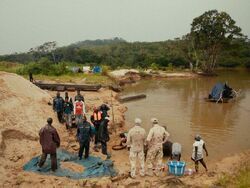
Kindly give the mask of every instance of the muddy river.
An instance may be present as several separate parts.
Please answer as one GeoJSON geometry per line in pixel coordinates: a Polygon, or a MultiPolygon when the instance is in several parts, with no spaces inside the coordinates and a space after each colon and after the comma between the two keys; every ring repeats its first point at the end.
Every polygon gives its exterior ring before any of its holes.
{"type": "Polygon", "coordinates": [[[133,124],[134,118],[139,116],[142,120],[144,129],[148,132],[151,126],[150,120],[152,116],[159,119],[159,124],[167,126],[168,131],[171,135],[170,140],[173,142],[178,142],[182,144],[183,150],[183,157],[187,159],[191,156],[194,135],[199,133],[206,143],[209,154],[208,160],[215,160],[250,148],[250,71],[224,71],[219,73],[219,77],[207,77],[184,79],[145,80],[131,86],[127,86],[122,94],[127,95],[141,93],[145,93],[148,98],[126,103],[125,104],[128,108],[126,115],[126,120],[129,124],[133,124]],[[208,94],[215,83],[228,81],[229,85],[237,90],[243,90],[237,100],[227,103],[219,104],[204,101],[204,99],[208,94]]]}

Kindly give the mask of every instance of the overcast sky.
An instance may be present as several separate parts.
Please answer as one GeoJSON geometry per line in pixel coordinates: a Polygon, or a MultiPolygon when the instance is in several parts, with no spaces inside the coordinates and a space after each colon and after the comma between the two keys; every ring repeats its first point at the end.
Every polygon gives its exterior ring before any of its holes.
{"type": "Polygon", "coordinates": [[[228,12],[231,16],[242,29],[244,34],[250,36],[250,0],[0,0],[0,54],[28,51],[31,47],[35,47],[48,41],[57,41],[59,46],[70,44],[78,41],[100,39],[106,39],[116,37],[120,37],[128,41],[160,41],[180,37],[190,31],[190,25],[193,19],[208,10],[215,9],[228,12]]]}

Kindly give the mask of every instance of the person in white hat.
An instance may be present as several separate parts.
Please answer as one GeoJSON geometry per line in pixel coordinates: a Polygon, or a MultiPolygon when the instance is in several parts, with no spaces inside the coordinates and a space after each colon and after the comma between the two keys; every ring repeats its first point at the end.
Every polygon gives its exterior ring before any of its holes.
{"type": "Polygon", "coordinates": [[[144,164],[144,146],[146,137],[146,133],[144,129],[141,126],[141,119],[137,118],[135,120],[135,126],[129,130],[127,138],[127,146],[130,151],[129,157],[131,166],[131,170],[130,174],[131,178],[135,178],[136,176],[136,162],[137,158],[139,159],[140,167],[140,175],[143,176],[145,175],[144,164]]]}
{"type": "Polygon", "coordinates": [[[153,168],[155,168],[154,174],[158,177],[162,166],[163,148],[163,143],[165,143],[170,135],[166,130],[164,130],[166,129],[158,124],[158,120],[156,118],[152,118],[151,121],[153,125],[153,127],[151,128],[147,137],[147,141],[148,149],[146,163],[147,161],[147,175],[152,176],[153,176],[153,168]],[[155,167],[154,165],[155,163],[155,167]]]}

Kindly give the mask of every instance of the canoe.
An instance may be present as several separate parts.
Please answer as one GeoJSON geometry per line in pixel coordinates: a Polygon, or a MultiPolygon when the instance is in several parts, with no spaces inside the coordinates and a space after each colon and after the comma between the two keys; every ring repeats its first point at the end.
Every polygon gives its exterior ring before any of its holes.
{"type": "Polygon", "coordinates": [[[99,84],[92,84],[94,85],[88,84],[69,84],[53,83],[45,83],[35,82],[34,84],[40,88],[43,89],[57,91],[67,91],[65,90],[72,91],[76,90],[87,91],[98,91],[102,86],[99,84]]]}
{"type": "Polygon", "coordinates": [[[146,95],[144,94],[137,94],[139,95],[125,96],[120,97],[117,99],[121,102],[126,102],[139,99],[146,98],[146,95]]]}

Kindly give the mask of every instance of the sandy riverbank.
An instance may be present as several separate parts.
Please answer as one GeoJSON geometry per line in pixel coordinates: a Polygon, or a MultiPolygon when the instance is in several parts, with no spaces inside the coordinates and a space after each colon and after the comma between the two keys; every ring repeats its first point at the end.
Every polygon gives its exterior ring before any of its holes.
{"type": "MultiPolygon", "coordinates": [[[[115,97],[116,93],[112,91],[113,95],[111,98],[111,91],[107,89],[102,89],[98,92],[84,92],[85,99],[87,103],[88,113],[90,114],[94,105],[99,105],[104,102],[110,105],[112,100],[114,111],[114,116],[115,124],[111,125],[111,140],[108,144],[108,148],[112,153],[112,159],[116,168],[119,172],[119,177],[113,179],[108,177],[77,180],[73,180],[65,177],[47,176],[23,171],[22,166],[32,158],[42,153],[38,139],[38,131],[46,122],[47,117],[50,116],[55,120],[54,125],[57,129],[60,135],[62,142],[61,147],[75,153],[78,149],[78,144],[75,140],[75,134],[74,130],[68,132],[63,125],[58,123],[56,116],[48,102],[51,101],[56,92],[48,92],[41,90],[23,78],[15,74],[0,72],[0,131],[0,164],[0,185],[6,187],[93,187],[164,187],[168,185],[175,187],[179,186],[196,187],[212,186],[217,179],[225,173],[231,173],[237,170],[237,166],[243,162],[249,162],[250,156],[250,152],[247,151],[237,155],[225,158],[213,164],[208,164],[209,168],[208,174],[203,171],[199,174],[195,174],[191,176],[182,177],[177,181],[163,172],[161,177],[144,177],[133,180],[127,177],[129,170],[128,150],[114,151],[111,150],[111,146],[119,142],[118,134],[128,127],[124,118],[124,114],[126,107],[118,102],[115,97]]],[[[79,172],[79,166],[70,164],[63,164],[68,168],[79,172]]],[[[95,152],[91,150],[91,155],[99,156],[105,158],[102,154],[95,152]]],[[[69,94],[73,96],[74,92],[69,94]]],[[[110,113],[112,120],[112,113],[110,113]]]]}

